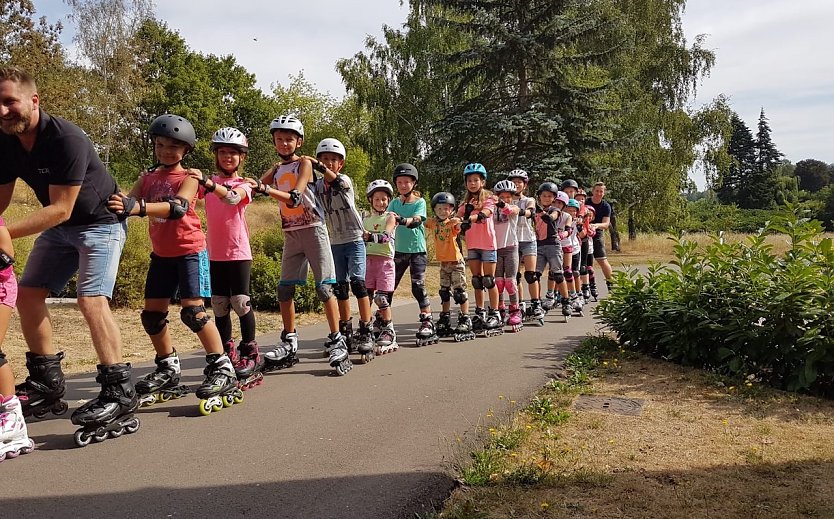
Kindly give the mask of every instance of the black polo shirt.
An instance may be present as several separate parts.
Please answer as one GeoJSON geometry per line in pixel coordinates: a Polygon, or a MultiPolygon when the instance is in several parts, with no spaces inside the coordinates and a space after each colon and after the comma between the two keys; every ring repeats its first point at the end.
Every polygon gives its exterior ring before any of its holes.
{"type": "MultiPolygon", "coordinates": [[[[599,204],[595,204],[592,199],[586,200],[586,205],[592,206],[595,210],[595,218],[592,223],[598,224],[603,222],[603,218],[608,217],[610,218],[612,211],[612,209],[609,203],[603,199],[599,204]]],[[[601,235],[604,231],[604,229],[597,229],[597,235],[601,235]]]]}
{"type": "Polygon", "coordinates": [[[52,116],[41,110],[36,141],[31,153],[25,150],[17,137],[0,133],[0,184],[7,184],[21,177],[33,190],[42,206],[50,206],[49,185],[76,186],[80,184],[81,188],[70,217],[62,226],[70,226],[117,222],[116,216],[105,208],[109,196],[119,191],[116,182],[108,172],[98,156],[91,140],[79,127],[60,117],[52,116]]]}

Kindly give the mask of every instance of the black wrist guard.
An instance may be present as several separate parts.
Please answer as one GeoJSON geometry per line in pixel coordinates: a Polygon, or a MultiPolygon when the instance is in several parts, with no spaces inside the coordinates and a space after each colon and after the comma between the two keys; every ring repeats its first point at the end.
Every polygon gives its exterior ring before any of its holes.
{"type": "Polygon", "coordinates": [[[294,189],[290,191],[289,190],[288,194],[290,198],[290,204],[287,204],[291,207],[296,207],[299,203],[301,198],[301,194],[300,193],[297,189],[294,189]]]}
{"type": "Polygon", "coordinates": [[[320,173],[324,173],[327,169],[325,165],[320,161],[316,160],[317,161],[313,162],[312,166],[314,170],[320,173]]]}
{"type": "Polygon", "coordinates": [[[12,257],[4,251],[0,249],[0,270],[3,270],[13,265],[14,263],[14,258],[12,257]]]}
{"type": "Polygon", "coordinates": [[[476,221],[480,223],[481,222],[485,221],[488,218],[486,214],[482,212],[479,212],[477,216],[477,217],[476,221]]]}
{"type": "Polygon", "coordinates": [[[141,217],[145,217],[147,214],[147,210],[146,203],[145,199],[141,198],[139,200],[138,198],[139,209],[138,216],[141,217]]]}

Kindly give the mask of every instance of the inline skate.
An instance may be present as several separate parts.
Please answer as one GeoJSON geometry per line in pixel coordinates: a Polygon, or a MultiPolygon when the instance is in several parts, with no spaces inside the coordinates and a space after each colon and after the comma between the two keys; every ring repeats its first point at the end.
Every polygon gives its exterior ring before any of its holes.
{"type": "Polygon", "coordinates": [[[384,326],[385,320],[383,319],[381,311],[377,310],[374,315],[374,317],[372,326],[373,340],[376,340],[381,332],[384,326]]]}
{"type": "Polygon", "coordinates": [[[362,361],[367,363],[373,360],[375,356],[374,349],[374,342],[372,337],[371,322],[365,322],[360,319],[359,324],[359,328],[354,337],[354,343],[362,361]]]}
{"type": "Polygon", "coordinates": [[[516,333],[521,331],[523,328],[523,323],[522,312],[518,304],[510,306],[507,324],[511,327],[512,332],[516,333]]]}
{"type": "Polygon", "coordinates": [[[457,325],[454,331],[454,338],[455,342],[461,342],[475,339],[475,333],[473,333],[473,325],[472,320],[469,315],[461,312],[458,315],[457,325]]]}
{"type": "Polygon", "coordinates": [[[450,312],[441,312],[438,320],[436,324],[436,333],[438,337],[442,338],[451,336],[454,332],[451,325],[451,317],[450,312]]]}
{"type": "Polygon", "coordinates": [[[131,364],[114,364],[112,365],[98,365],[96,380],[101,386],[101,390],[98,396],[78,408],[71,416],[71,422],[81,427],[74,433],[74,440],[77,446],[84,447],[92,441],[99,442],[103,441],[109,437],[116,438],[126,433],[131,434],[137,432],[140,426],[140,420],[133,414],[139,406],[139,399],[131,380],[131,364]]]}
{"type": "Polygon", "coordinates": [[[212,413],[241,402],[243,398],[243,393],[239,386],[234,367],[226,354],[207,354],[206,359],[207,364],[204,370],[205,380],[194,393],[200,400],[198,409],[201,415],[206,416],[212,413]]]}
{"type": "Polygon", "coordinates": [[[21,454],[27,454],[33,451],[35,446],[33,441],[29,438],[26,425],[23,414],[22,406],[18,397],[14,395],[8,396],[0,396],[0,463],[7,458],[11,459],[17,457],[21,454]]]}
{"type": "Polygon", "coordinates": [[[234,339],[232,338],[224,344],[224,351],[229,358],[233,365],[237,363],[239,359],[239,353],[236,347],[234,339]]]}
{"type": "Polygon", "coordinates": [[[589,284],[589,288],[590,294],[594,301],[594,302],[598,302],[599,298],[599,295],[597,289],[596,284],[594,280],[591,280],[589,284]]]}
{"type": "Polygon", "coordinates": [[[273,349],[264,354],[265,363],[263,371],[268,372],[292,367],[300,361],[297,355],[298,345],[298,334],[295,332],[288,332],[284,329],[281,334],[281,343],[273,349]]]}
{"type": "Polygon", "coordinates": [[[562,315],[564,318],[564,322],[567,323],[572,315],[571,303],[569,298],[561,298],[560,302],[561,304],[562,315]]]}
{"type": "Polygon", "coordinates": [[[483,325],[482,329],[483,335],[486,338],[497,336],[503,334],[503,325],[501,321],[499,313],[496,309],[490,309],[483,321],[483,325]]]}
{"type": "Polygon", "coordinates": [[[499,318],[503,326],[507,324],[509,319],[509,315],[505,306],[503,302],[501,302],[498,307],[499,318]]]}
{"type": "MultiPolygon", "coordinates": [[[[349,353],[355,353],[356,351],[355,347],[353,344],[353,335],[352,318],[347,319],[349,320],[343,321],[339,320],[339,330],[343,337],[344,337],[345,343],[349,353]]],[[[325,349],[323,357],[327,359],[331,353],[325,349]]]]}
{"type": "Polygon", "coordinates": [[[29,375],[23,383],[17,385],[15,389],[24,417],[33,416],[40,419],[50,412],[56,415],[63,415],[68,409],[68,404],[63,398],[65,391],[65,382],[60,363],[64,356],[63,351],[53,355],[37,355],[26,351],[26,364],[29,375]]]}
{"type": "Polygon", "coordinates": [[[590,288],[588,284],[582,284],[581,290],[583,299],[586,305],[590,302],[591,296],[590,288]]]}
{"type": "Polygon", "coordinates": [[[324,347],[328,353],[329,360],[328,361],[333,370],[332,374],[338,376],[342,376],[348,373],[352,368],[352,363],[350,360],[344,336],[339,331],[330,333],[324,347]]]}
{"type": "Polygon", "coordinates": [[[575,293],[570,296],[570,302],[571,308],[575,316],[580,317],[584,317],[584,300],[580,294],[575,293]]]}
{"type": "Polygon", "coordinates": [[[545,294],[545,299],[541,303],[541,309],[545,315],[551,310],[555,307],[557,302],[555,293],[549,292],[545,294]]]}
{"type": "Polygon", "coordinates": [[[396,333],[393,327],[392,321],[382,321],[381,331],[375,343],[375,353],[378,355],[383,355],[390,352],[396,351],[399,347],[396,340],[396,333]]]}
{"type": "Polygon", "coordinates": [[[239,354],[237,362],[233,363],[237,379],[241,390],[245,391],[263,383],[263,371],[265,364],[264,358],[260,353],[257,342],[251,341],[249,342],[241,342],[238,348],[239,354]]]}
{"type": "Polygon", "coordinates": [[[435,327],[431,313],[421,313],[419,317],[421,323],[416,335],[416,345],[419,347],[439,343],[439,338],[435,331],[435,327]]]}
{"type": "Polygon", "coordinates": [[[179,398],[187,394],[190,390],[187,386],[179,384],[181,375],[180,362],[176,350],[169,355],[162,357],[156,356],[154,361],[156,365],[156,369],[137,382],[135,387],[141,407],[145,407],[158,403],[166,402],[172,399],[179,398]]]}

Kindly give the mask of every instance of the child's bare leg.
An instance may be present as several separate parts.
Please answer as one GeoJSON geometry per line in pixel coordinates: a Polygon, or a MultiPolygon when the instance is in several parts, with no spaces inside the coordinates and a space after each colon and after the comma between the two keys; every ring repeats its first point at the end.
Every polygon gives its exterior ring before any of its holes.
{"type": "Polygon", "coordinates": [[[217,328],[203,306],[203,300],[200,298],[188,298],[181,300],[183,321],[196,333],[207,354],[220,354],[224,353],[223,345],[217,328]],[[198,331],[196,327],[200,327],[198,331]]]}

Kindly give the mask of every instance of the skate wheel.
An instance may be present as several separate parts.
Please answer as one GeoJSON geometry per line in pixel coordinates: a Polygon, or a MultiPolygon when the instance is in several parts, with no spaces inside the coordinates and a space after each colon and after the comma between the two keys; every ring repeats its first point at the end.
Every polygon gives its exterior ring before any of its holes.
{"type": "Polygon", "coordinates": [[[213,404],[212,406],[208,399],[204,399],[200,401],[198,409],[201,415],[205,416],[209,415],[215,410],[213,404]]]}
{"type": "Polygon", "coordinates": [[[163,403],[168,401],[171,400],[172,397],[173,396],[167,393],[160,393],[157,398],[158,402],[163,403]]]}
{"type": "Polygon", "coordinates": [[[106,431],[96,431],[93,435],[93,440],[98,443],[98,442],[102,442],[106,440],[108,436],[108,432],[106,431]]]}
{"type": "Polygon", "coordinates": [[[5,453],[0,453],[0,462],[2,462],[7,458],[7,454],[5,453]]]}
{"type": "Polygon", "coordinates": [[[84,447],[90,444],[92,440],[93,436],[82,429],[80,429],[74,433],[74,441],[78,447],[84,447]]]}
{"type": "Polygon", "coordinates": [[[138,417],[134,417],[131,421],[125,424],[125,432],[128,434],[132,434],[138,431],[140,427],[140,421],[138,417]]]}
{"type": "Polygon", "coordinates": [[[123,435],[126,429],[122,428],[118,428],[120,429],[116,429],[109,431],[109,434],[111,438],[117,438],[123,435]]]}
{"type": "Polygon", "coordinates": [[[23,454],[27,454],[32,452],[35,448],[35,444],[33,440],[29,439],[29,445],[21,449],[21,453],[23,454]]]}
{"type": "Polygon", "coordinates": [[[52,413],[59,416],[65,414],[69,408],[68,403],[62,400],[60,400],[54,404],[52,408],[52,413]]]}
{"type": "Polygon", "coordinates": [[[222,405],[227,408],[232,406],[235,402],[235,400],[234,396],[230,395],[224,395],[222,398],[222,405]]]}
{"type": "Polygon", "coordinates": [[[39,419],[42,418],[48,414],[49,410],[40,408],[36,410],[32,413],[34,417],[39,419]]]}
{"type": "Polygon", "coordinates": [[[10,451],[5,454],[6,458],[11,459],[17,458],[20,454],[20,451],[18,450],[12,450],[14,451],[10,451]]]}

